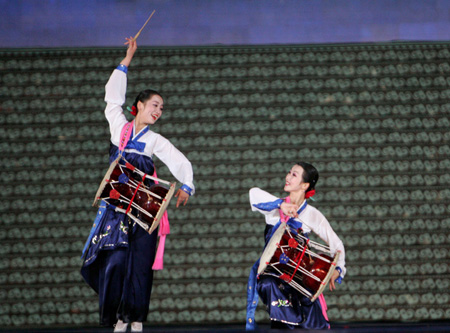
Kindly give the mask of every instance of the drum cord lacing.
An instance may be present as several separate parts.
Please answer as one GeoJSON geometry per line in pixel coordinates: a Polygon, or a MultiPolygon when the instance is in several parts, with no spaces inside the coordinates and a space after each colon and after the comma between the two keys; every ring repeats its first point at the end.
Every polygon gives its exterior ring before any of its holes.
{"type": "Polygon", "coordinates": [[[304,247],[303,246],[303,251],[300,253],[299,254],[295,260],[296,263],[297,261],[297,264],[294,270],[294,271],[291,276],[288,276],[288,279],[283,279],[288,283],[292,281],[299,267],[303,257],[306,251],[309,241],[309,239],[308,238],[304,247]]]}
{"type": "Polygon", "coordinates": [[[128,206],[126,210],[126,214],[128,214],[130,210],[136,194],[140,186],[144,181],[147,174],[144,174],[141,181],[137,186],[132,197],[128,206]]]}

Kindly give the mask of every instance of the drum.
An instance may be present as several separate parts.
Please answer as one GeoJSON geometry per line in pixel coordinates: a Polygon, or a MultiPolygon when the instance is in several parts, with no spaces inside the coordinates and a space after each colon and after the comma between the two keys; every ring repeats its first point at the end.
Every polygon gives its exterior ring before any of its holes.
{"type": "Polygon", "coordinates": [[[312,301],[315,301],[320,295],[329,281],[335,269],[339,256],[339,251],[332,257],[329,247],[309,240],[309,239],[302,234],[301,230],[294,230],[285,223],[282,222],[269,241],[260,259],[260,264],[258,268],[258,275],[271,275],[282,279],[312,301]]]}
{"type": "Polygon", "coordinates": [[[102,201],[114,208],[115,210],[126,214],[143,228],[150,234],[157,228],[162,217],[174,193],[176,184],[163,180],[157,178],[144,173],[126,161],[123,157],[119,156],[110,166],[98,189],[93,205],[98,206],[102,201]],[[152,179],[156,183],[149,187],[144,184],[144,179],[152,179]],[[166,184],[167,186],[161,185],[166,184]]]}

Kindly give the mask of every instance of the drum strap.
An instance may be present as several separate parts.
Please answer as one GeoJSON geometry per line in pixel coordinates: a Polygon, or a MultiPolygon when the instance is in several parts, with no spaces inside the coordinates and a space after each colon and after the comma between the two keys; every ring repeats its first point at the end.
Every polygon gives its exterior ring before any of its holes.
{"type": "Polygon", "coordinates": [[[135,149],[140,152],[144,152],[144,151],[146,144],[143,142],[138,141],[141,137],[149,131],[149,127],[148,126],[143,129],[130,141],[130,138],[133,132],[134,120],[132,122],[126,123],[122,129],[120,137],[121,137],[121,139],[119,145],[119,153],[123,155],[124,148],[128,146],[129,149],[135,149]]]}
{"type": "Polygon", "coordinates": [[[132,133],[132,128],[134,123],[134,119],[133,121],[126,123],[122,129],[120,137],[121,137],[121,140],[119,146],[119,151],[121,155],[127,144],[132,133]]]}

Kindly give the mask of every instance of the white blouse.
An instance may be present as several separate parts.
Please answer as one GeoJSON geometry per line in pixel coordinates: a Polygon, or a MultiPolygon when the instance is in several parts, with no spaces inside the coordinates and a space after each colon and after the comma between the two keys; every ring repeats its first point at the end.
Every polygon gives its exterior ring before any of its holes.
{"type": "MultiPolygon", "coordinates": [[[[193,169],[190,162],[170,141],[159,134],[150,130],[137,141],[146,143],[144,152],[140,152],[134,149],[124,149],[127,152],[145,155],[152,157],[155,155],[168,167],[170,171],[177,180],[192,189],[192,195],[195,191],[193,180],[193,169]]],[[[105,87],[105,101],[107,104],[105,111],[105,115],[109,123],[111,135],[111,142],[115,145],[119,147],[119,143],[121,139],[121,132],[124,125],[128,122],[123,112],[122,106],[126,101],[127,75],[123,71],[115,69],[105,87]]],[[[133,133],[134,135],[132,139],[140,133],[136,133],[134,126],[133,133]]]]}
{"type": "MultiPolygon", "coordinates": [[[[320,237],[330,248],[332,255],[337,251],[341,252],[338,259],[337,266],[342,269],[341,277],[344,277],[346,272],[345,263],[345,249],[343,243],[334,231],[326,218],[319,210],[312,206],[308,205],[306,207],[295,220],[302,223],[302,228],[305,233],[308,233],[312,231],[320,237]]],[[[280,220],[280,216],[279,209],[275,209],[271,211],[260,210],[252,205],[256,204],[275,201],[279,199],[273,195],[259,188],[252,188],[249,193],[251,207],[252,211],[257,211],[265,215],[266,223],[270,225],[276,225],[280,220]]]]}

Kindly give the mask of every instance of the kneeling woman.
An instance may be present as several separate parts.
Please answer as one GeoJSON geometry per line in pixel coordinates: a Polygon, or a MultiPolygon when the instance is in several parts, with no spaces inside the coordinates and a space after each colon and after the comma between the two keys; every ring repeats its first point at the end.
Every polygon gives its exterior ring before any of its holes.
{"type": "MultiPolygon", "coordinates": [[[[328,244],[333,255],[338,251],[340,251],[337,267],[330,280],[330,290],[334,290],[336,281],[340,283],[345,274],[345,250],[342,242],[333,230],[324,215],[317,209],[307,204],[306,199],[312,197],[315,192],[315,186],[319,177],[317,169],[309,163],[301,162],[294,165],[286,176],[284,190],[290,194],[287,198],[280,199],[258,188],[251,188],[250,193],[250,199],[252,210],[265,214],[266,224],[265,234],[266,246],[279,222],[282,214],[288,217],[291,222],[301,226],[303,233],[307,235],[312,231],[328,244]]],[[[259,295],[266,306],[270,316],[272,328],[285,328],[326,329],[330,328],[326,312],[326,304],[323,295],[313,302],[281,279],[270,275],[262,275],[256,278],[257,271],[259,264],[259,259],[253,267],[249,278],[247,308],[247,329],[255,329],[254,316],[259,295]]]]}

